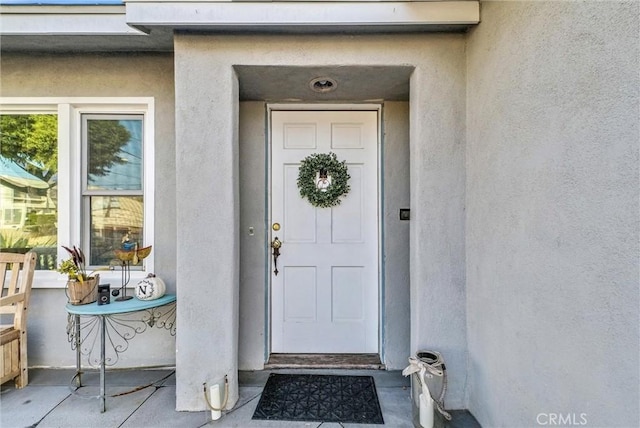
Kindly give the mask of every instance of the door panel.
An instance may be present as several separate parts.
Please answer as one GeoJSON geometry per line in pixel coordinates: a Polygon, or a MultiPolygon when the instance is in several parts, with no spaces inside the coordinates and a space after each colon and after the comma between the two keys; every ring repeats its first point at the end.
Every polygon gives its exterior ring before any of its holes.
{"type": "Polygon", "coordinates": [[[271,315],[272,353],[378,353],[378,158],[378,113],[374,111],[272,111],[271,222],[281,224],[281,229],[272,233],[271,239],[278,237],[282,242],[278,264],[279,275],[275,275],[273,261],[271,268],[271,315]],[[301,160],[313,153],[326,153],[335,152],[340,161],[345,160],[351,177],[349,181],[350,191],[338,206],[330,208],[316,208],[300,196],[297,184],[298,170],[301,160]]]}
{"type": "Polygon", "coordinates": [[[312,322],[316,320],[316,316],[317,311],[316,304],[316,271],[315,267],[300,267],[288,266],[284,268],[284,322],[312,322]]]}
{"type": "Polygon", "coordinates": [[[340,206],[340,210],[336,210],[332,212],[332,225],[331,229],[332,237],[332,243],[361,243],[364,241],[363,236],[363,223],[364,217],[363,213],[364,205],[364,194],[362,174],[363,165],[349,165],[350,185],[350,191],[347,198],[344,198],[340,206]]]}
{"type": "Polygon", "coordinates": [[[297,185],[297,180],[299,165],[285,165],[284,180],[285,191],[284,192],[284,227],[283,229],[285,233],[284,238],[288,244],[301,243],[316,243],[316,211],[314,207],[300,197],[297,185]]]}

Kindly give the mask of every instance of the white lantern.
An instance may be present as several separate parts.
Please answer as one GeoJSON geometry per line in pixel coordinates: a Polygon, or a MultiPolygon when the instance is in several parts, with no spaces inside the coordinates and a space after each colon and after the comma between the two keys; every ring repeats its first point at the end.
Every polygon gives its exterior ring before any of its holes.
{"type": "Polygon", "coordinates": [[[151,273],[145,278],[138,282],[135,288],[135,293],[137,298],[141,300],[154,300],[164,296],[166,290],[166,286],[163,280],[151,273]]]}

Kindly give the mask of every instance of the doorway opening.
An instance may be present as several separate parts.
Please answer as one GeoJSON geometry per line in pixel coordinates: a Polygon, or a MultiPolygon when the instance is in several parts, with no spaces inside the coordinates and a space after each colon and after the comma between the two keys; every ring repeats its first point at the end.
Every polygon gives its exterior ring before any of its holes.
{"type": "MultiPolygon", "coordinates": [[[[313,110],[288,106],[285,110],[274,106],[270,109],[270,171],[269,188],[270,218],[268,226],[272,250],[269,255],[269,284],[270,354],[267,366],[342,367],[346,366],[380,368],[380,268],[380,177],[379,170],[380,132],[380,106],[350,106],[350,108],[318,110],[316,105],[313,110]],[[316,158],[332,154],[348,172],[348,193],[342,196],[339,203],[329,207],[318,206],[301,197],[300,168],[303,161],[316,158]]],[[[320,181],[331,183],[332,170],[319,166],[320,181]]],[[[318,192],[324,191],[325,187],[318,187],[318,192]]]]}

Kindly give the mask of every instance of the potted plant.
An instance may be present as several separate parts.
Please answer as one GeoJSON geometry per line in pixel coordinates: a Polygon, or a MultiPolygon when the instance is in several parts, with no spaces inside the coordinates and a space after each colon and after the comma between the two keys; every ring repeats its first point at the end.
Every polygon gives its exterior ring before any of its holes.
{"type": "Polygon", "coordinates": [[[67,295],[69,302],[73,305],[81,305],[95,302],[97,299],[99,279],[99,275],[93,273],[87,274],[85,266],[85,256],[81,249],[74,246],[71,248],[62,246],[70,255],[69,259],[63,260],[57,270],[59,272],[67,275],[67,295]]]}

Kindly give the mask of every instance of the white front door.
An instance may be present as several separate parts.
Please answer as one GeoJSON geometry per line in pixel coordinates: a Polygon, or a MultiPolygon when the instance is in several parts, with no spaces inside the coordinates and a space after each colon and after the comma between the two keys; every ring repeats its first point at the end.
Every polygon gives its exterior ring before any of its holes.
{"type": "Polygon", "coordinates": [[[271,256],[271,283],[272,353],[378,353],[378,111],[271,111],[272,165],[271,222],[280,224],[280,230],[271,230],[271,239],[277,237],[282,243],[275,273],[274,260],[271,256]],[[335,153],[339,161],[345,160],[348,168],[350,190],[339,205],[331,208],[316,208],[300,196],[297,180],[301,161],[312,153],[335,153]]]}

